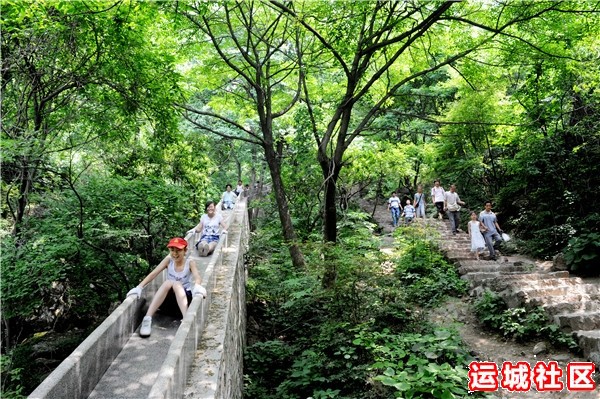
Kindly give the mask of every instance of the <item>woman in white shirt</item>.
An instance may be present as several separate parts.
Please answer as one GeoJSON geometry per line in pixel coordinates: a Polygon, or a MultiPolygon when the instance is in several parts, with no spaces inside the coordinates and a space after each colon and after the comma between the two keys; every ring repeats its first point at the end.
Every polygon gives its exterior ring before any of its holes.
{"type": "Polygon", "coordinates": [[[208,256],[213,252],[220,238],[219,229],[221,225],[223,234],[227,234],[227,228],[221,214],[216,214],[216,206],[213,200],[206,203],[205,209],[206,213],[202,216],[198,225],[189,232],[201,233],[201,238],[196,244],[196,248],[198,251],[200,256],[208,256]]]}
{"type": "Polygon", "coordinates": [[[234,192],[238,197],[244,190],[244,187],[242,181],[243,180],[238,180],[238,183],[236,188],[234,192]]]}

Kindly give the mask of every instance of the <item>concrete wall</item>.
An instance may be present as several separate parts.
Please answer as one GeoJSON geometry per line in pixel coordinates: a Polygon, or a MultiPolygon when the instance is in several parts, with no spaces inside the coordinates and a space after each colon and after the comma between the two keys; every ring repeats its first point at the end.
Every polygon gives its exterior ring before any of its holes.
{"type": "MultiPolygon", "coordinates": [[[[242,359],[245,340],[245,285],[244,254],[247,249],[249,231],[246,200],[238,202],[229,222],[228,239],[221,239],[204,274],[204,284],[207,291],[207,299],[194,298],[173,340],[148,397],[153,399],[180,398],[189,395],[188,391],[197,387],[206,387],[198,391],[201,398],[241,398],[243,383],[242,359]],[[200,371],[207,371],[210,375],[201,375],[200,371]]],[[[32,399],[87,398],[107,369],[117,356],[140,322],[145,302],[129,296],[53,373],[43,381],[28,398],[32,399]]],[[[148,301],[164,280],[164,272],[143,290],[143,298],[148,301]]]]}
{"type": "Polygon", "coordinates": [[[115,359],[138,326],[146,300],[150,299],[164,280],[166,272],[156,277],[144,290],[140,301],[133,296],[127,297],[119,307],[75,349],[71,355],[66,359],[29,395],[29,399],[87,398],[110,365],[115,359]]]}
{"type": "Polygon", "coordinates": [[[184,395],[185,399],[214,399],[218,398],[231,399],[241,398],[243,386],[243,353],[245,342],[246,319],[245,294],[245,275],[244,254],[247,248],[249,233],[248,215],[245,209],[236,209],[235,219],[229,229],[231,242],[228,247],[223,250],[223,267],[217,271],[217,283],[213,290],[207,326],[203,333],[191,373],[184,395]],[[240,234],[232,234],[232,227],[240,234]]]}

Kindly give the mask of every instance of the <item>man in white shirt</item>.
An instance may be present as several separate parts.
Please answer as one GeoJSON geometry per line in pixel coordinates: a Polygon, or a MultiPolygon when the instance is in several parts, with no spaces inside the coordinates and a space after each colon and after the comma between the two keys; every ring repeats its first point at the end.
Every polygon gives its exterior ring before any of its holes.
{"type": "Polygon", "coordinates": [[[222,203],[222,209],[224,210],[233,209],[235,203],[236,197],[235,193],[231,191],[232,187],[231,184],[227,184],[226,187],[226,191],[223,193],[221,201],[222,203]]]}
{"type": "Polygon", "coordinates": [[[445,192],[444,197],[444,211],[446,211],[451,224],[452,234],[457,234],[458,229],[460,221],[460,205],[466,204],[461,200],[456,192],[456,185],[452,184],[449,192],[445,192]]]}
{"type": "Polygon", "coordinates": [[[437,217],[441,220],[444,214],[444,203],[445,199],[444,197],[445,191],[440,185],[440,181],[435,179],[434,183],[434,187],[432,187],[431,191],[432,203],[434,203],[437,209],[438,213],[437,217]]]}
{"type": "Polygon", "coordinates": [[[402,207],[400,203],[400,198],[398,197],[396,192],[393,192],[391,197],[389,198],[388,203],[388,208],[391,212],[392,219],[392,223],[394,227],[397,227],[400,217],[400,212],[402,209],[402,207]]]}

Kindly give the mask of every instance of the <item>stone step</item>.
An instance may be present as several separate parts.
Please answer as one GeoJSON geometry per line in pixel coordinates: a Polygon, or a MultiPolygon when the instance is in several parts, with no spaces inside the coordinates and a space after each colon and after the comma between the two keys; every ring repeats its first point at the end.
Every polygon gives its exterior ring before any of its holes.
{"type": "Polygon", "coordinates": [[[441,246],[441,250],[444,251],[454,251],[471,252],[470,249],[470,244],[468,245],[464,244],[466,245],[445,245],[441,246]]]}
{"type": "Polygon", "coordinates": [[[472,282],[477,282],[479,286],[480,285],[479,283],[483,281],[493,279],[499,276],[500,276],[501,272],[497,271],[491,271],[489,272],[472,272],[461,275],[460,279],[466,280],[472,282]]]}
{"type": "Polygon", "coordinates": [[[532,271],[538,268],[534,265],[529,263],[525,263],[521,261],[517,261],[513,262],[512,261],[506,262],[501,262],[497,260],[495,261],[483,259],[477,260],[472,257],[472,258],[461,263],[461,266],[468,267],[475,267],[481,265],[498,265],[498,266],[506,264],[515,265],[519,266],[526,265],[531,268],[532,271]]]}
{"type": "Polygon", "coordinates": [[[511,289],[515,291],[525,290],[529,291],[534,290],[538,290],[559,288],[580,287],[584,285],[582,280],[577,277],[554,277],[550,276],[546,277],[541,274],[530,273],[532,274],[513,275],[504,277],[500,277],[491,284],[494,290],[501,291],[507,289],[511,289]]]}
{"type": "Polygon", "coordinates": [[[595,302],[600,301],[600,294],[587,292],[586,287],[554,287],[556,288],[520,290],[516,292],[510,289],[505,290],[498,293],[504,300],[509,307],[517,307],[527,305],[546,307],[562,303],[572,303],[595,302]]]}
{"type": "Polygon", "coordinates": [[[580,302],[587,299],[582,295],[563,295],[562,298],[556,296],[541,298],[531,297],[523,290],[516,292],[510,289],[506,289],[497,293],[504,300],[508,307],[512,308],[526,306],[526,305],[533,306],[544,306],[547,304],[559,303],[560,301],[569,302],[580,302]]]}
{"type": "Polygon", "coordinates": [[[453,248],[470,249],[471,245],[470,241],[468,237],[463,238],[465,239],[458,239],[454,238],[450,239],[448,238],[443,243],[439,243],[442,248],[453,248]]]}
{"type": "Polygon", "coordinates": [[[465,244],[447,243],[449,244],[442,245],[440,246],[442,251],[459,251],[470,252],[470,244],[466,243],[465,244]]]}
{"type": "MultiPolygon", "coordinates": [[[[520,287],[519,290],[526,293],[531,298],[542,298],[552,296],[561,296],[578,295],[580,294],[585,296],[589,295],[591,299],[600,299],[600,286],[593,284],[577,283],[577,280],[582,281],[578,278],[570,278],[557,283],[557,285],[546,284],[545,287],[536,288],[520,287]]],[[[539,280],[542,282],[546,282],[550,283],[554,279],[550,279],[546,280],[539,280]]]]}
{"type": "Polygon", "coordinates": [[[473,255],[467,252],[463,253],[459,252],[448,252],[447,254],[446,252],[446,257],[452,262],[456,263],[460,263],[463,261],[473,259],[473,255]]]}
{"type": "Polygon", "coordinates": [[[521,279],[536,280],[540,280],[560,278],[569,278],[570,276],[569,271],[557,271],[553,272],[541,272],[527,273],[515,275],[504,275],[500,278],[505,282],[516,281],[520,281],[521,279]]]}
{"type": "Polygon", "coordinates": [[[596,300],[581,300],[582,298],[580,295],[576,301],[569,301],[563,300],[559,302],[553,303],[547,303],[542,305],[548,314],[552,316],[562,314],[583,312],[587,312],[594,311],[592,312],[600,311],[600,302],[596,300]]]}
{"type": "Polygon", "coordinates": [[[474,253],[471,252],[469,247],[465,246],[461,246],[463,247],[443,247],[442,246],[441,251],[445,253],[452,253],[456,252],[461,253],[468,254],[470,259],[475,260],[476,260],[474,253]]]}
{"type": "Polygon", "coordinates": [[[459,278],[471,282],[472,286],[488,286],[492,284],[496,279],[500,278],[518,276],[529,274],[525,272],[516,271],[518,272],[493,271],[485,271],[483,272],[471,272],[463,275],[459,278]]]}
{"type": "Polygon", "coordinates": [[[427,220],[426,224],[437,229],[440,234],[438,245],[448,258],[456,263],[461,278],[471,283],[471,295],[478,296],[489,289],[502,297],[508,306],[512,308],[527,305],[542,306],[553,322],[568,331],[573,331],[586,358],[594,362],[600,369],[600,283],[588,284],[577,277],[571,277],[567,271],[550,272],[528,262],[504,262],[509,259],[502,255],[500,251],[496,251],[498,261],[476,260],[470,249],[470,238],[462,231],[455,235],[451,234],[449,221],[427,220]]]}
{"type": "Polygon", "coordinates": [[[468,234],[462,233],[453,234],[449,231],[447,232],[442,233],[441,238],[445,241],[442,241],[442,245],[450,243],[469,243],[470,245],[470,238],[468,234]]]}
{"type": "Polygon", "coordinates": [[[573,333],[578,341],[579,345],[582,350],[585,357],[589,359],[596,364],[597,367],[600,367],[600,329],[595,330],[580,330],[573,333]]]}
{"type": "Polygon", "coordinates": [[[592,311],[588,312],[568,313],[555,315],[553,318],[555,324],[557,324],[566,331],[589,330],[600,330],[600,311],[592,311]]]}
{"type": "Polygon", "coordinates": [[[511,262],[500,263],[493,261],[480,261],[479,264],[471,266],[461,266],[458,270],[459,274],[463,275],[468,273],[477,272],[531,272],[531,267],[528,265],[517,265],[511,262]]]}

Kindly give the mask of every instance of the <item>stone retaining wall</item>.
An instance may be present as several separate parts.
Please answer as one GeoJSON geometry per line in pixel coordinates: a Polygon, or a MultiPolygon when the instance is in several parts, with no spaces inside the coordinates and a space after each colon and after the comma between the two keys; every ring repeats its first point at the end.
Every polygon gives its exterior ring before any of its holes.
{"type": "Polygon", "coordinates": [[[229,228],[231,241],[228,247],[223,249],[223,267],[218,269],[215,286],[213,290],[207,325],[200,340],[200,346],[195,354],[196,358],[183,396],[187,399],[233,399],[242,398],[243,380],[243,353],[245,342],[246,321],[245,288],[245,274],[244,254],[247,248],[249,232],[248,213],[244,210],[236,210],[233,221],[229,228]],[[240,234],[231,234],[232,229],[239,229],[240,234]]]}

